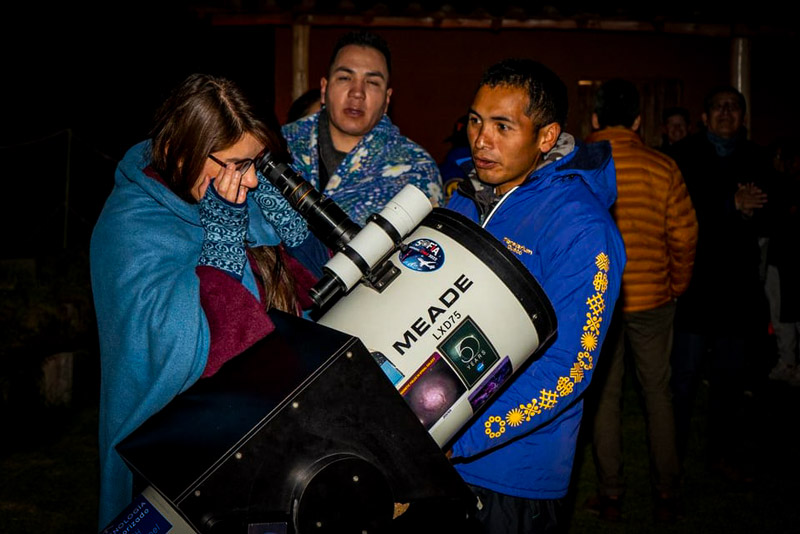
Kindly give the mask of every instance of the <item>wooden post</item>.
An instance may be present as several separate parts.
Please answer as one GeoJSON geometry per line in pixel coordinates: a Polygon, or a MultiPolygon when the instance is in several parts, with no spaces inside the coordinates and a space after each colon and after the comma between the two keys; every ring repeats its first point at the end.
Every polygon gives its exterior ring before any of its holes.
{"type": "Polygon", "coordinates": [[[750,126],[750,118],[752,114],[751,86],[750,82],[751,74],[750,57],[751,59],[750,42],[749,38],[739,37],[733,37],[731,45],[731,84],[743,94],[747,105],[747,111],[744,118],[744,124],[748,132],[748,137],[751,137],[750,126]]]}
{"type": "Polygon", "coordinates": [[[309,87],[308,73],[309,57],[309,46],[310,26],[306,24],[293,24],[292,71],[292,99],[293,101],[307,91],[309,87]]]}

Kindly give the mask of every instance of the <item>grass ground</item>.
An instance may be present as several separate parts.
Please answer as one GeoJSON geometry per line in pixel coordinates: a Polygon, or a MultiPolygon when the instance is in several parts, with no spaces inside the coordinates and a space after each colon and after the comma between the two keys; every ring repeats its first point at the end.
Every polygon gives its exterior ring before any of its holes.
{"type": "Polygon", "coordinates": [[[645,438],[645,419],[633,384],[627,383],[624,401],[624,462],[628,489],[623,502],[623,522],[616,524],[605,522],[583,509],[583,502],[596,491],[593,458],[587,436],[583,436],[576,460],[573,505],[570,533],[748,533],[800,533],[800,469],[797,462],[798,442],[795,430],[800,422],[800,389],[764,380],[757,384],[749,400],[748,416],[742,422],[742,429],[754,442],[755,481],[751,484],[732,484],[709,471],[704,460],[705,390],[701,391],[693,422],[693,432],[685,465],[682,483],[682,518],[674,525],[657,525],[653,523],[648,459],[645,438]]]}
{"type": "MultiPolygon", "coordinates": [[[[709,474],[702,460],[704,417],[704,397],[699,397],[696,411],[694,439],[691,444],[683,482],[683,519],[672,525],[652,524],[647,455],[644,434],[644,420],[634,385],[628,382],[626,386],[624,412],[625,465],[628,488],[623,507],[624,521],[616,524],[606,523],[582,508],[583,503],[595,490],[594,466],[586,436],[582,437],[576,458],[574,492],[571,496],[570,534],[597,533],[758,533],[783,534],[800,532],[800,464],[797,460],[800,389],[766,382],[756,390],[751,405],[752,420],[742,423],[756,440],[757,480],[748,487],[731,485],[709,474]]],[[[0,534],[55,532],[62,534],[95,532],[97,487],[96,407],[89,402],[68,410],[45,410],[37,413],[2,438],[4,444],[0,458],[0,534]]]]}

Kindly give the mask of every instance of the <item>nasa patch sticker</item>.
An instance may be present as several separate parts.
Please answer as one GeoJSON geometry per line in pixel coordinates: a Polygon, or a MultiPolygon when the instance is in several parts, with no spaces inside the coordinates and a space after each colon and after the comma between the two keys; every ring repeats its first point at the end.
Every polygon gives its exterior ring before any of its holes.
{"type": "Polygon", "coordinates": [[[400,252],[399,259],[401,263],[410,269],[420,272],[431,272],[437,270],[443,265],[445,257],[442,247],[435,241],[428,239],[417,239],[406,246],[404,250],[400,252]]]}

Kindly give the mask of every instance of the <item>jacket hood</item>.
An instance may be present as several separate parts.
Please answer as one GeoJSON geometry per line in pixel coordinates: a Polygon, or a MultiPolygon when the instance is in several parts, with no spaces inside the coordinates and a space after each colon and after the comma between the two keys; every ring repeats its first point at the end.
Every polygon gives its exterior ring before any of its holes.
{"type": "Polygon", "coordinates": [[[530,184],[547,183],[555,179],[561,179],[565,177],[579,177],[605,207],[610,208],[617,198],[616,174],[611,154],[611,148],[610,143],[606,141],[586,144],[575,138],[575,149],[553,164],[538,168],[528,179],[523,186],[530,184]]]}

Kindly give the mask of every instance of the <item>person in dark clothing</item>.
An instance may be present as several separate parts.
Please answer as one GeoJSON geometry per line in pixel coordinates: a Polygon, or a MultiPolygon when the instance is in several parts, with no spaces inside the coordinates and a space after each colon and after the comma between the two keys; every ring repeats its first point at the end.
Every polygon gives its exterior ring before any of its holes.
{"type": "Polygon", "coordinates": [[[772,169],[763,151],[746,138],[743,122],[746,106],[744,96],[732,86],[722,86],[711,91],[706,99],[702,118],[707,130],[687,138],[673,147],[672,153],[682,172],[697,214],[699,233],[694,269],[689,288],[678,300],[676,319],[676,334],[672,360],[675,417],[679,455],[685,455],[694,395],[704,357],[708,353],[707,371],[710,388],[709,397],[708,459],[713,470],[732,480],[741,479],[746,447],[743,441],[746,434],[742,413],[747,386],[746,376],[767,330],[767,305],[759,273],[760,260],[759,236],[763,229],[767,202],[766,187],[772,169]]]}
{"type": "Polygon", "coordinates": [[[663,152],[669,152],[671,147],[686,137],[690,132],[690,117],[689,112],[686,108],[680,107],[671,107],[665,109],[662,115],[662,145],[657,148],[663,152]]]}

